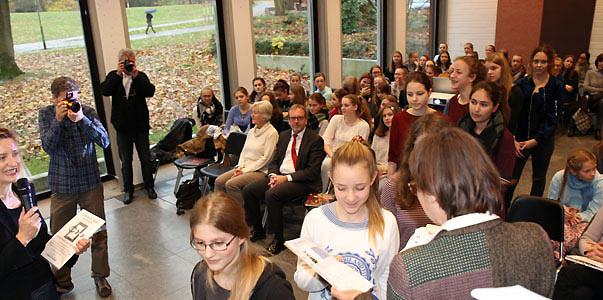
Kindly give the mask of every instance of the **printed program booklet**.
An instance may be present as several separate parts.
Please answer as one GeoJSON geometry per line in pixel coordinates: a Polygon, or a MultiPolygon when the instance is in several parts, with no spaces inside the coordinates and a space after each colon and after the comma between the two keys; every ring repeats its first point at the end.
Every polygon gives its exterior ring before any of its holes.
{"type": "Polygon", "coordinates": [[[574,255],[569,255],[565,257],[566,260],[583,265],[587,266],[594,269],[601,271],[603,271],[603,263],[593,260],[584,256],[574,255]]]}

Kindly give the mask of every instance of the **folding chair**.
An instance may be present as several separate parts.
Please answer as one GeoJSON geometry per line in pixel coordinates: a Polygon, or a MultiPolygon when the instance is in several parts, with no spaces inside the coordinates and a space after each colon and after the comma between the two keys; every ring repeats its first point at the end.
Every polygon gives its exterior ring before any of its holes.
{"type": "Polygon", "coordinates": [[[224,156],[221,162],[204,167],[200,171],[203,180],[202,187],[202,194],[205,195],[209,184],[209,179],[215,179],[221,175],[233,169],[237,163],[246,140],[246,135],[238,132],[231,132],[228,137],[224,151],[224,156]]]}

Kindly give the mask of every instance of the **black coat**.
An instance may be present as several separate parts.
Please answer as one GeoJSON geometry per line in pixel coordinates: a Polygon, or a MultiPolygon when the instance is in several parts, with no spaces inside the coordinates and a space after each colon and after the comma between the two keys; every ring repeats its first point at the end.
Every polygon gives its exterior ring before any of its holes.
{"type": "Polygon", "coordinates": [[[112,96],[111,122],[117,131],[128,132],[142,132],[150,130],[149,119],[149,113],[146,98],[154,96],[155,87],[144,72],[139,71],[137,77],[132,79],[132,82],[128,97],[125,94],[125,89],[122,82],[122,78],[115,69],[108,74],[106,78],[101,84],[101,89],[103,96],[112,96]]]}

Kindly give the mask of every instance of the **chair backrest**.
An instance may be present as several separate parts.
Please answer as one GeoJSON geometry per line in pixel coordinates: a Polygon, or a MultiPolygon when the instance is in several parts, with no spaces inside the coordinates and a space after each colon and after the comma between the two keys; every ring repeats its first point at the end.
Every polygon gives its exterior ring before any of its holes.
{"type": "Polygon", "coordinates": [[[547,198],[525,195],[520,195],[514,199],[507,213],[506,218],[507,222],[531,222],[539,224],[547,233],[550,239],[563,243],[564,239],[564,210],[563,206],[559,201],[555,201],[547,198]]]}
{"type": "Polygon", "coordinates": [[[228,137],[224,151],[224,157],[222,163],[223,165],[234,166],[238,163],[238,161],[246,140],[247,135],[239,132],[231,132],[228,137]]]}

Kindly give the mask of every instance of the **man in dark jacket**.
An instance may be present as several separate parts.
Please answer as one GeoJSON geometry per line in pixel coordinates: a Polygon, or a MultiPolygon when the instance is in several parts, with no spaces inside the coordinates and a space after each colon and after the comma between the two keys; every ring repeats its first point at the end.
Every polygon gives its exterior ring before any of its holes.
{"type": "Polygon", "coordinates": [[[112,97],[111,121],[117,133],[117,139],[125,192],[124,203],[129,204],[133,199],[133,175],[132,166],[133,144],[135,144],[141,164],[143,179],[149,198],[154,199],[158,197],[154,189],[153,170],[150,160],[149,141],[149,115],[146,98],[154,95],[155,87],[149,80],[146,74],[137,69],[135,53],[130,49],[123,49],[119,51],[117,69],[110,72],[101,84],[102,95],[112,97]]]}
{"type": "Polygon", "coordinates": [[[306,130],[307,118],[307,113],[304,107],[296,104],[289,109],[289,123],[292,129],[284,131],[280,134],[274,158],[270,164],[268,176],[246,186],[243,190],[246,213],[249,221],[253,227],[254,231],[250,241],[254,242],[266,237],[261,221],[260,210],[260,204],[265,198],[268,212],[268,223],[275,234],[274,240],[267,249],[274,255],[284,250],[283,223],[282,207],[286,202],[306,196],[311,193],[320,191],[322,186],[320,174],[321,164],[325,156],[323,139],[317,134],[310,130],[306,130]]]}

